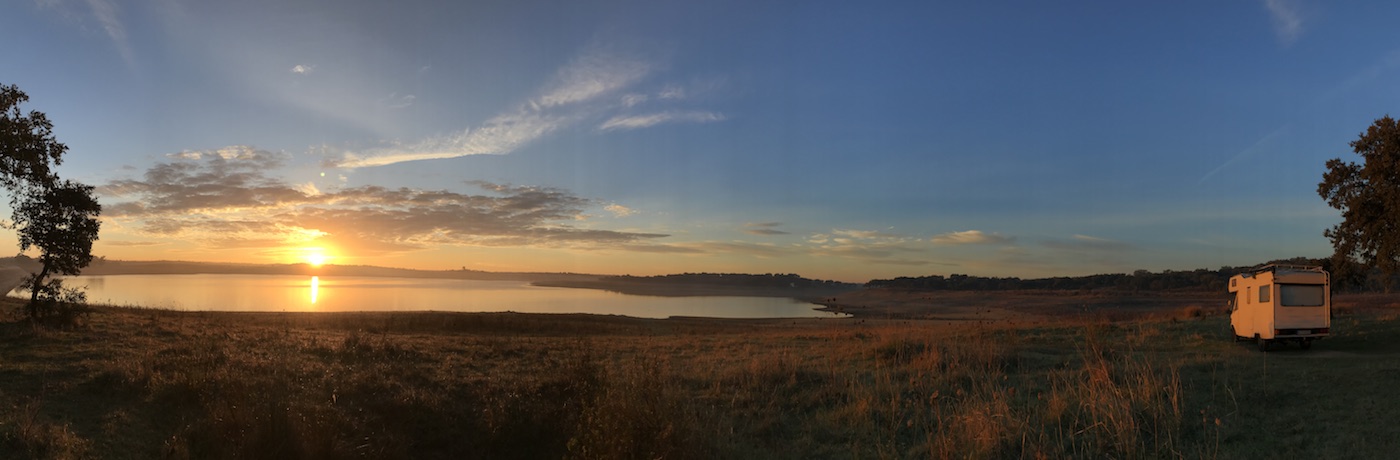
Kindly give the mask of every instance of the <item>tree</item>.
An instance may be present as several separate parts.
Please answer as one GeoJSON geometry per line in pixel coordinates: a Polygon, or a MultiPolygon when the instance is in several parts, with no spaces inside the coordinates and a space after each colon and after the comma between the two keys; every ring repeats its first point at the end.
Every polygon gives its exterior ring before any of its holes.
{"type": "MultiPolygon", "coordinates": [[[[1332,207],[1342,211],[1343,221],[1323,233],[1331,240],[1334,250],[1332,267],[1347,267],[1359,265],[1360,269],[1379,268],[1388,280],[1400,267],[1400,124],[1388,115],[1377,120],[1350,145],[1363,160],[1362,164],[1333,159],[1326,163],[1327,170],[1317,190],[1320,196],[1332,207]]],[[[1391,287],[1388,283],[1385,291],[1390,292],[1391,287]]]]}
{"type": "Polygon", "coordinates": [[[57,179],[51,167],[61,164],[62,156],[67,150],[66,145],[57,142],[53,135],[52,124],[42,112],[32,111],[25,115],[19,106],[28,100],[28,95],[13,85],[0,85],[0,186],[11,191],[13,204],[25,189],[52,185],[57,179]]]}
{"type": "Polygon", "coordinates": [[[52,124],[42,112],[21,110],[20,105],[28,101],[28,95],[13,85],[0,85],[0,187],[9,190],[13,222],[6,225],[17,230],[21,251],[34,247],[40,250],[41,270],[25,279],[25,285],[31,287],[30,316],[34,319],[60,305],[83,300],[82,292],[72,289],[63,289],[61,280],[48,277],[60,274],[75,275],[92,260],[91,248],[99,229],[100,206],[92,196],[93,187],[70,181],[60,180],[52,169],[60,164],[67,147],[54,138],[52,124]]]}
{"type": "Polygon", "coordinates": [[[101,207],[92,195],[93,187],[63,179],[48,187],[31,189],[15,210],[15,224],[18,231],[21,250],[37,247],[40,251],[40,271],[25,279],[25,283],[31,291],[29,315],[36,319],[45,314],[63,313],[60,307],[85,300],[81,292],[63,288],[61,279],[49,277],[56,275],[76,275],[92,261],[91,247],[98,237],[101,207]]]}

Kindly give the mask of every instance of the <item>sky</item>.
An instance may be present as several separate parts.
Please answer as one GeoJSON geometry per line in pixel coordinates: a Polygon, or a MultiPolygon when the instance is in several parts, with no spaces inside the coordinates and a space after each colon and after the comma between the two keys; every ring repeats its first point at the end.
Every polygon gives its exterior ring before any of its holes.
{"type": "Polygon", "coordinates": [[[47,113],[68,150],[59,174],[97,187],[104,227],[93,253],[113,259],[285,263],[322,259],[330,263],[420,268],[648,275],[689,272],[790,273],[856,282],[900,276],[949,275],[1040,277],[1245,266],[1280,258],[1331,255],[1323,232],[1341,219],[1315,192],[1329,158],[1357,159],[1347,144],[1400,103],[1400,35],[1393,32],[1399,3],[1302,1],[1064,2],[471,1],[259,0],[228,2],[169,0],[39,0],[8,3],[0,20],[0,83],[17,85],[32,98],[23,108],[47,113]]]}

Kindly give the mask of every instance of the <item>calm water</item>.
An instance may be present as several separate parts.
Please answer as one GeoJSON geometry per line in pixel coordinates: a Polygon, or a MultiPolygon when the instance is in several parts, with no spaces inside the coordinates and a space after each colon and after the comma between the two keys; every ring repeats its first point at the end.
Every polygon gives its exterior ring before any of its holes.
{"type": "Polygon", "coordinates": [[[817,305],[783,298],[751,297],[659,297],[626,295],[599,290],[535,287],[523,282],[364,277],[311,277],[287,275],[124,275],[71,277],[65,284],[76,287],[86,285],[89,302],[190,310],[253,311],[399,311],[422,310],[475,312],[586,313],[655,318],[690,316],[735,318],[780,317],[834,317],[838,315],[814,310],[817,305]]]}

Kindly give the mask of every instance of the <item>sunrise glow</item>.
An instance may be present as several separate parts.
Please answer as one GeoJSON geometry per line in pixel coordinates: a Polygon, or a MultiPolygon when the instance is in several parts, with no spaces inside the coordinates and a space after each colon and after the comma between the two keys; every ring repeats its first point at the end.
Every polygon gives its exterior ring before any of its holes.
{"type": "Polygon", "coordinates": [[[322,248],[307,248],[305,251],[306,253],[304,257],[306,263],[314,267],[319,267],[326,263],[330,258],[325,253],[322,248]]]}

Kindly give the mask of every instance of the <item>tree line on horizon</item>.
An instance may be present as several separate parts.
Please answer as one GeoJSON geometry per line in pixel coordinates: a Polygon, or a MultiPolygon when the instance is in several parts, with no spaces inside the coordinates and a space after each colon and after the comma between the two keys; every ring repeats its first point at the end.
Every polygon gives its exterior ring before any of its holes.
{"type": "Polygon", "coordinates": [[[775,273],[759,274],[724,273],[684,273],[667,275],[645,276],[624,275],[604,277],[604,281],[638,284],[687,284],[777,288],[851,287],[860,286],[857,284],[831,280],[808,279],[796,274],[779,274],[775,273]]]}
{"type": "Polygon", "coordinates": [[[1295,257],[1270,261],[1259,265],[1237,267],[1224,266],[1217,269],[1167,270],[1156,272],[1137,270],[1132,273],[1102,274],[1074,277],[1058,277],[1027,279],[1015,277],[985,277],[960,274],[894,278],[872,280],[864,285],[868,288],[885,288],[907,290],[949,291],[1010,291],[1019,290],[1149,292],[1224,292],[1229,278],[1270,264],[1312,266],[1320,267],[1332,274],[1332,288],[1334,292],[1383,292],[1398,279],[1377,267],[1367,268],[1359,265],[1339,266],[1330,258],[1295,257]]]}

